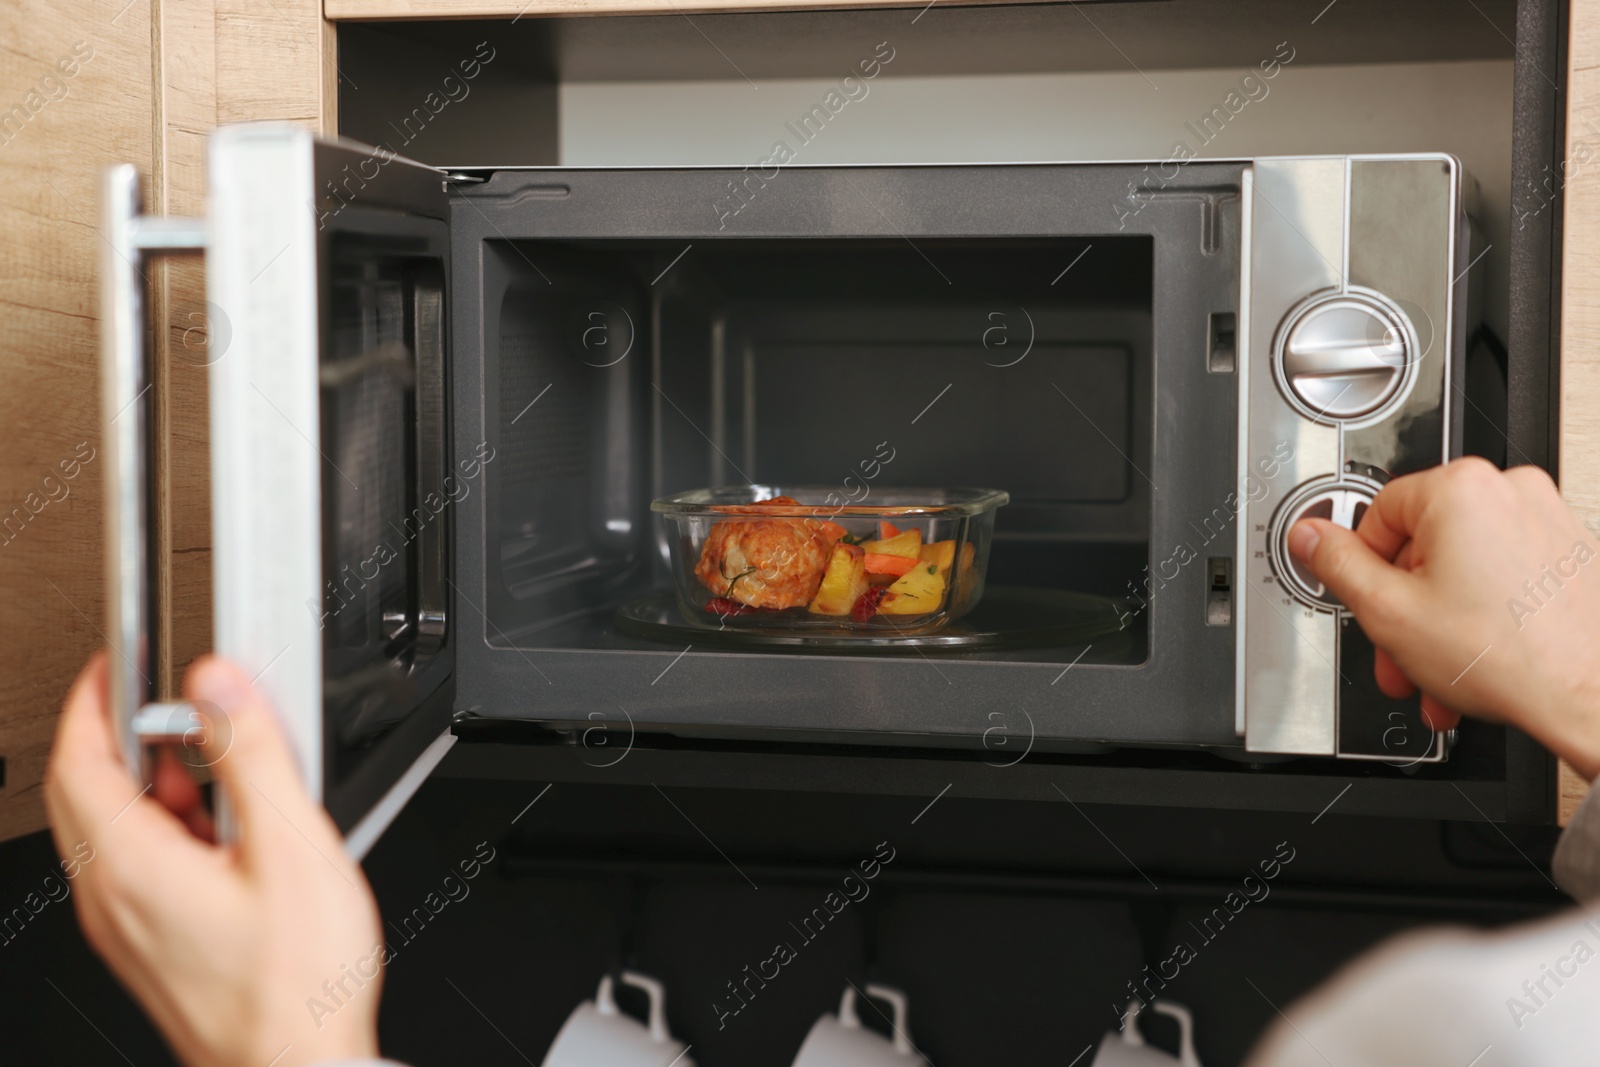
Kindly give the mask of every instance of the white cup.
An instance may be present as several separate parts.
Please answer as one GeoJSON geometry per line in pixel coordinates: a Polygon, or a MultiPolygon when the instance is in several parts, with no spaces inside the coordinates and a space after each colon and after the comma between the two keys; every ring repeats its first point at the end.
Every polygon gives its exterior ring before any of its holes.
{"type": "Polygon", "coordinates": [[[824,1014],[812,1027],[793,1062],[793,1067],[928,1067],[927,1062],[912,1045],[907,1026],[907,999],[901,991],[877,984],[865,986],[865,995],[886,1001],[892,1006],[894,1035],[891,1041],[862,1026],[856,1007],[856,990],[853,985],[844,991],[837,1016],[831,1013],[824,1014]]]}
{"type": "Polygon", "coordinates": [[[1158,999],[1151,1006],[1154,1011],[1175,1018],[1180,1026],[1180,1055],[1178,1059],[1157,1048],[1148,1045],[1138,1027],[1138,1016],[1145,1007],[1144,1001],[1134,999],[1123,1014],[1120,1032],[1108,1031],[1103,1038],[1090,1067],[1201,1067],[1194,1048],[1192,1015],[1187,1008],[1174,1002],[1158,999]]]}
{"type": "Polygon", "coordinates": [[[614,999],[612,977],[607,975],[601,979],[595,999],[581,1003],[567,1019],[543,1061],[543,1067],[694,1067],[693,1061],[686,1056],[687,1047],[670,1035],[665,1020],[663,987],[657,980],[629,970],[621,975],[622,982],[645,991],[649,998],[648,1026],[621,1012],[614,999]]]}

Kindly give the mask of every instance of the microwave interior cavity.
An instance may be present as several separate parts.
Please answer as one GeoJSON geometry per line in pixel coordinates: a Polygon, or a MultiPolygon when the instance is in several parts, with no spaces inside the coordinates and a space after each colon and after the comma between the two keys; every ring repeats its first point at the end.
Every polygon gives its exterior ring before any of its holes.
{"type": "MultiPolygon", "coordinates": [[[[649,499],[702,486],[746,484],[833,486],[837,503],[873,504],[875,491],[902,486],[995,486],[1010,492],[1011,504],[1000,510],[987,581],[994,586],[1127,596],[1141,581],[1149,549],[1151,496],[1153,243],[1148,236],[1082,238],[886,240],[492,241],[484,246],[486,425],[497,455],[489,465],[485,561],[490,644],[608,646],[619,642],[608,621],[616,604],[666,583],[664,531],[650,520],[649,499]]],[[[1118,659],[1137,663],[1143,643],[1124,637],[1118,659]]]]}

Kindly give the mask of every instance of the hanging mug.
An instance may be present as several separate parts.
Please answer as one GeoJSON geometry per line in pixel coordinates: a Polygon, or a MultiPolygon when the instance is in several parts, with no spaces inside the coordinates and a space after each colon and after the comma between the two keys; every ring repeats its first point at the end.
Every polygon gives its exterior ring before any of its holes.
{"type": "Polygon", "coordinates": [[[1187,1008],[1174,1002],[1158,999],[1150,1006],[1156,1012],[1177,1019],[1180,1029],[1180,1054],[1178,1058],[1148,1044],[1138,1027],[1138,1017],[1147,1005],[1135,998],[1122,1016],[1121,1032],[1108,1031],[1103,1038],[1090,1067],[1201,1067],[1194,1048],[1192,1015],[1187,1008]]]}
{"type": "Polygon", "coordinates": [[[575,1009],[564,1024],[543,1061],[543,1067],[695,1067],[686,1055],[687,1047],[670,1035],[665,1020],[663,987],[659,981],[636,972],[624,971],[620,981],[645,991],[649,999],[648,1026],[621,1011],[615,1002],[612,976],[602,977],[594,1001],[586,1000],[575,1009]]]}
{"type": "Polygon", "coordinates": [[[892,1041],[862,1026],[857,1009],[857,992],[853,985],[844,990],[838,1014],[826,1013],[811,1028],[793,1063],[793,1067],[928,1067],[927,1062],[912,1045],[907,1025],[907,1001],[903,991],[876,984],[867,984],[864,995],[886,1001],[892,1006],[892,1041]]]}

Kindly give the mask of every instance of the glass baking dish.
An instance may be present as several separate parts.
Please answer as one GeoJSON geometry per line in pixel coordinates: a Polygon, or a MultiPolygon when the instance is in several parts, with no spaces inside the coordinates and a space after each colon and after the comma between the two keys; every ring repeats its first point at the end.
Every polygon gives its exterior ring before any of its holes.
{"type": "Polygon", "coordinates": [[[844,503],[839,487],[746,485],[695,490],[654,500],[650,508],[664,518],[679,609],[690,624],[701,628],[816,632],[867,637],[918,636],[935,632],[972,609],[981,598],[997,508],[1010,500],[1005,491],[971,488],[871,488],[872,505],[844,503]]]}

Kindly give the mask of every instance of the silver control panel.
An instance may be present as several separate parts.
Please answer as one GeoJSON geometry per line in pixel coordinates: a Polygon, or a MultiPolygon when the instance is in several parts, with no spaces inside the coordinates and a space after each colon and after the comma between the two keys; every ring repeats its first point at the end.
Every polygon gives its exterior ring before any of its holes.
{"type": "Polygon", "coordinates": [[[1444,462],[1460,448],[1455,402],[1465,341],[1463,269],[1468,238],[1460,163],[1448,155],[1269,158],[1254,162],[1244,176],[1240,332],[1238,465],[1241,485],[1252,485],[1238,528],[1236,727],[1248,751],[1421,762],[1444,759],[1446,744],[1422,723],[1415,701],[1387,700],[1373,686],[1370,646],[1341,604],[1287,549],[1287,533],[1300,518],[1320,517],[1354,529],[1387,479],[1444,462]]]}

